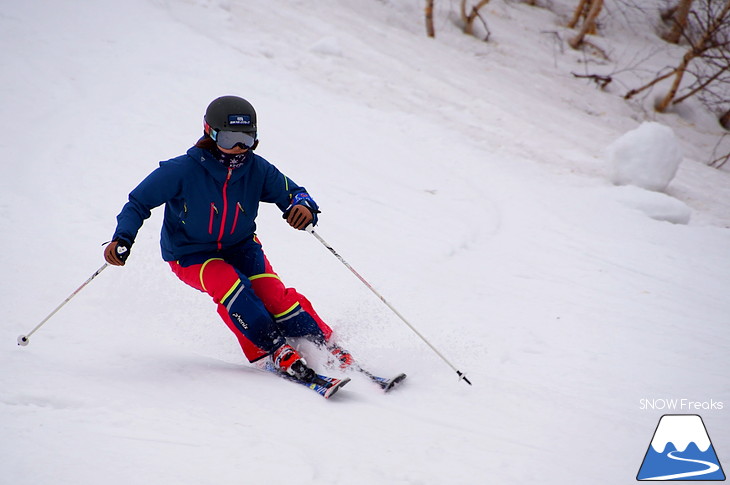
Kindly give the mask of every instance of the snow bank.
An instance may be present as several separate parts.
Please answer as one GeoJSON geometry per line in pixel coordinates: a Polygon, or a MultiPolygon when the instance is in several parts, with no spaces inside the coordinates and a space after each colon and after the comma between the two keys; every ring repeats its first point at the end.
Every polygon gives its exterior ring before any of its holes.
{"type": "Polygon", "coordinates": [[[656,220],[669,222],[677,224],[688,224],[691,218],[692,210],[683,202],[668,195],[657,192],[645,190],[641,188],[632,186],[622,186],[609,189],[609,196],[618,202],[625,206],[642,212],[649,217],[656,220]]]}
{"type": "Polygon", "coordinates": [[[654,191],[664,191],[674,177],[682,158],[682,151],[678,141],[671,128],[656,122],[645,122],[636,129],[626,133],[608,147],[608,157],[611,169],[610,176],[611,181],[617,185],[632,185],[654,191]]]}

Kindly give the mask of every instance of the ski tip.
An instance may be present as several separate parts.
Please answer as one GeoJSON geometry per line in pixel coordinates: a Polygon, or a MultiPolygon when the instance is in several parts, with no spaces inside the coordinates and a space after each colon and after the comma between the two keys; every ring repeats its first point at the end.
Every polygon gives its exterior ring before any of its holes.
{"type": "Polygon", "coordinates": [[[328,399],[338,392],[340,388],[344,387],[345,385],[351,381],[351,379],[349,378],[346,378],[342,379],[337,383],[327,389],[323,396],[326,399],[328,399]]]}
{"type": "Polygon", "coordinates": [[[402,373],[397,376],[389,380],[385,386],[384,385],[383,389],[386,393],[390,391],[404,380],[405,380],[407,376],[405,373],[402,373]]]}

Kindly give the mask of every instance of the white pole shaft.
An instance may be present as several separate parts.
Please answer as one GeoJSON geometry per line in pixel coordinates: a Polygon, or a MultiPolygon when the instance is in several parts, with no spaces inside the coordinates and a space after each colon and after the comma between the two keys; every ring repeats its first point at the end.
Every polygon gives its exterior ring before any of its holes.
{"type": "Polygon", "coordinates": [[[19,345],[27,345],[29,338],[52,317],[66,304],[100,273],[109,265],[105,263],[97,270],[80,286],[59,305],[54,310],[26,335],[21,335],[18,339],[19,345]]]}
{"type": "Polygon", "coordinates": [[[470,385],[472,384],[461,371],[460,371],[437,349],[392,305],[371,285],[329,244],[315,231],[311,224],[305,230],[309,232],[318,240],[343,264],[374,294],[397,316],[446,363],[450,367],[459,375],[460,379],[464,380],[470,385]]]}

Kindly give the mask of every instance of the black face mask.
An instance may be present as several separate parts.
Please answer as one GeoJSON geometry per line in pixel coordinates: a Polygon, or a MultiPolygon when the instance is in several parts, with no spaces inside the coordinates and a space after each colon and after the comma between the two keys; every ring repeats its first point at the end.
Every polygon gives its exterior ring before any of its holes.
{"type": "Polygon", "coordinates": [[[216,147],[214,151],[215,157],[225,166],[229,168],[236,168],[242,166],[245,162],[248,155],[249,151],[244,152],[239,154],[227,154],[221,151],[216,147]]]}

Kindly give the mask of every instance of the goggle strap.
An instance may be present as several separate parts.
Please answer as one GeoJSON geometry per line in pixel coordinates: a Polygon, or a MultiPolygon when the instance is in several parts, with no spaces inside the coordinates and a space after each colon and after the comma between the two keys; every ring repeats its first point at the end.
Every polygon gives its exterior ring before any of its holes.
{"type": "Polygon", "coordinates": [[[217,130],[212,129],[208,123],[204,119],[204,127],[205,131],[210,137],[213,141],[216,141],[217,137],[217,130]]]}

